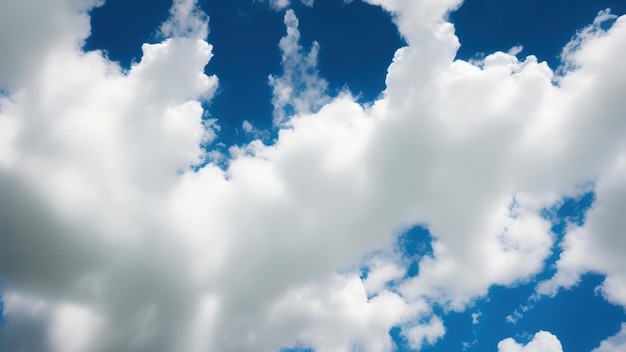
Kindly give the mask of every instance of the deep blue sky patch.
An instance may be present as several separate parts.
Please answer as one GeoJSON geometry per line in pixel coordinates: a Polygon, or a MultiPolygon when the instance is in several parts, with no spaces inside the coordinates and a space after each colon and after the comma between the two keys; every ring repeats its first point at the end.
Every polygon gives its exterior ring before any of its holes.
{"type": "Polygon", "coordinates": [[[129,68],[131,63],[140,61],[142,53],[141,49],[142,43],[154,43],[159,42],[160,38],[156,29],[167,19],[171,5],[171,0],[153,0],[149,1],[139,0],[107,0],[104,5],[95,9],[91,13],[91,20],[92,32],[85,45],[86,50],[100,49],[106,51],[110,59],[117,61],[124,67],[129,68]]]}
{"type": "Polygon", "coordinates": [[[417,276],[419,269],[419,260],[425,256],[433,256],[432,241],[432,237],[428,229],[422,226],[414,226],[405,232],[399,235],[396,244],[396,250],[399,251],[407,262],[407,277],[412,277],[417,276]]]}
{"type": "MultiPolygon", "coordinates": [[[[443,317],[446,333],[445,337],[433,346],[426,347],[423,351],[461,351],[464,342],[468,344],[466,351],[497,351],[496,347],[499,341],[511,337],[521,342],[525,342],[540,330],[548,331],[556,335],[562,343],[564,352],[587,352],[598,346],[601,341],[619,331],[621,323],[626,320],[626,315],[621,308],[609,303],[600,295],[595,292],[595,288],[602,282],[603,277],[595,275],[585,275],[577,286],[570,290],[561,291],[555,298],[543,298],[527,311],[515,324],[505,321],[507,316],[520,307],[528,303],[528,299],[534,292],[535,282],[511,288],[497,286],[490,289],[488,295],[462,313],[452,312],[443,317]],[[472,314],[478,314],[478,324],[472,324],[472,314]]],[[[396,343],[400,345],[406,344],[396,336],[396,343]]]]}
{"type": "MultiPolygon", "coordinates": [[[[205,69],[208,74],[218,74],[220,82],[217,93],[210,104],[210,113],[222,127],[218,138],[228,145],[248,142],[250,138],[244,135],[241,125],[245,119],[261,129],[272,129],[271,89],[268,84],[268,75],[281,75],[281,69],[278,42],[286,33],[283,21],[284,11],[274,11],[266,3],[250,0],[200,1],[201,7],[210,15],[208,40],[213,46],[214,56],[205,69]]],[[[335,95],[346,87],[363,101],[372,101],[384,90],[386,70],[395,52],[403,43],[389,15],[379,7],[356,1],[348,4],[336,0],[330,1],[319,1],[312,9],[294,1],[293,8],[300,22],[301,43],[307,51],[314,40],[321,45],[318,68],[321,76],[329,82],[329,94],[335,95]]],[[[155,29],[167,18],[170,2],[162,0],[147,2],[140,0],[110,0],[92,12],[92,36],[87,40],[86,49],[102,49],[108,52],[109,57],[127,67],[141,57],[141,44],[145,42],[156,42],[160,39],[155,29]]]]}
{"type": "Polygon", "coordinates": [[[584,275],[577,286],[570,290],[562,290],[554,299],[548,298],[543,298],[518,321],[516,329],[529,332],[541,330],[549,331],[558,336],[563,346],[563,350],[569,352],[586,352],[596,347],[607,337],[613,335],[619,331],[621,323],[626,320],[626,315],[622,308],[609,303],[595,290],[602,282],[605,277],[597,275],[584,275]]]}
{"type": "Polygon", "coordinates": [[[568,43],[576,31],[592,23],[597,13],[607,8],[611,8],[614,14],[619,15],[626,13],[626,2],[619,0],[583,0],[579,1],[551,0],[503,1],[495,0],[466,0],[460,8],[450,15],[461,43],[458,58],[467,60],[479,53],[489,54],[495,51],[506,51],[514,46],[521,45],[525,48],[520,57],[532,54],[538,57],[539,61],[547,61],[552,69],[556,69],[560,65],[559,56],[564,45],[568,43]]]}

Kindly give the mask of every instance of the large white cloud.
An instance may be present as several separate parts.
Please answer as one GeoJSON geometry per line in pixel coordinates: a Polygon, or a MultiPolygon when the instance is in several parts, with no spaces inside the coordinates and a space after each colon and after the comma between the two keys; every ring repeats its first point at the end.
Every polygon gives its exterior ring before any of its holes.
{"type": "MultiPolygon", "coordinates": [[[[8,140],[2,142],[0,174],[2,199],[0,273],[6,285],[3,290],[8,324],[1,340],[9,346],[26,343],[71,346],[79,350],[94,349],[126,350],[136,342],[139,350],[161,345],[168,350],[180,335],[188,321],[185,303],[189,282],[181,275],[186,271],[180,244],[173,237],[165,238],[164,234],[175,231],[172,223],[162,217],[170,207],[167,195],[179,181],[178,173],[203,158],[200,144],[214,138],[209,122],[203,122],[203,110],[198,99],[210,98],[217,81],[202,72],[211,55],[211,46],[196,36],[176,37],[157,44],[143,45],[143,59],[126,73],[116,64],[109,61],[99,52],[84,53],[79,49],[86,30],[73,30],[57,34],[64,43],[38,49],[39,64],[29,68],[34,72],[17,84],[8,79],[2,83],[14,88],[2,100],[1,124],[13,127],[8,140]],[[13,330],[27,330],[12,322],[47,326],[25,340],[13,330]],[[34,316],[16,302],[39,300],[45,308],[34,316]],[[87,327],[88,323],[94,325],[93,333],[69,334],[87,327]],[[157,323],[151,323],[152,307],[160,318],[157,323]],[[100,345],[87,340],[99,337],[100,345]],[[73,35],[66,46],[64,36],[73,35]]],[[[58,8],[67,10],[63,17],[68,23],[85,22],[88,34],[87,4],[63,3],[58,8]]],[[[41,26],[30,29],[48,34],[52,29],[41,26]]],[[[32,18],[21,16],[21,23],[32,18]]],[[[2,6],[23,6],[16,3],[2,6]]],[[[11,16],[12,10],[1,14],[11,16]]],[[[40,346],[34,350],[48,350],[40,346]]]]}
{"type": "MultiPolygon", "coordinates": [[[[610,197],[621,176],[626,132],[623,119],[626,69],[619,58],[626,52],[624,18],[619,18],[607,33],[598,29],[567,52],[573,69],[553,84],[554,71],[531,56],[523,59],[499,51],[474,64],[453,59],[459,42],[445,16],[459,1],[379,1],[392,14],[409,45],[399,50],[388,70],[387,88],[379,100],[363,107],[349,94],[325,98],[317,87],[312,102],[303,94],[300,115],[282,116],[278,139],[270,146],[257,141],[235,149],[225,170],[210,162],[194,171],[189,165],[203,165],[206,156],[200,145],[213,139],[212,121],[205,120],[201,102],[210,99],[218,80],[203,73],[212,48],[205,40],[206,18],[192,1],[176,1],[161,31],[172,38],[143,47],[143,59],[126,73],[98,52],[82,53],[80,44],[88,34],[87,10],[96,3],[58,0],[65,19],[85,25],[70,30],[35,27],[55,37],[49,46],[37,47],[39,55],[33,62],[4,61],[0,83],[10,88],[0,103],[0,263],[7,320],[0,347],[55,351],[61,345],[77,350],[190,351],[267,351],[287,346],[313,347],[318,351],[393,350],[389,329],[399,325],[412,347],[435,343],[446,331],[442,319],[432,314],[432,303],[460,311],[495,284],[514,285],[540,272],[555,240],[540,211],[566,195],[579,194],[587,182],[596,182],[606,241],[598,254],[625,247],[615,241],[622,197],[610,197]],[[405,263],[393,249],[394,236],[417,223],[428,227],[433,237],[433,255],[421,258],[418,276],[404,281],[405,263]],[[365,254],[375,251],[364,263],[370,267],[369,277],[362,281],[356,268],[365,254]]],[[[285,20],[288,32],[281,46],[287,63],[284,76],[272,81],[287,90],[302,79],[322,82],[318,76],[303,77],[295,67],[315,68],[315,54],[304,55],[297,39],[297,17],[288,11],[285,20]]],[[[617,301],[622,291],[604,286],[608,297],[617,301]]],[[[586,226],[594,226],[591,213],[586,226]]]]}

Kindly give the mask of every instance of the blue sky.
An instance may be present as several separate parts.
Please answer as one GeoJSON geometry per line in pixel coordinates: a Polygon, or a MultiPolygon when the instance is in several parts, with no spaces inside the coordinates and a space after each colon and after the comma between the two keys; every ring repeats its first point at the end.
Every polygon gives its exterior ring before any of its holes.
{"type": "Polygon", "coordinates": [[[229,1],[29,0],[26,5],[13,1],[0,6],[0,45],[6,48],[0,55],[0,339],[0,350],[81,351],[377,351],[618,352],[626,349],[626,271],[623,215],[626,210],[626,126],[623,114],[626,89],[626,16],[626,3],[617,0],[501,2],[489,0],[352,0],[235,0],[229,1]],[[40,5],[43,15],[28,9],[40,5]]]}
{"type": "MultiPolygon", "coordinates": [[[[223,129],[219,137],[227,144],[246,142],[236,131],[243,120],[248,120],[265,129],[271,130],[271,92],[267,82],[267,75],[280,73],[280,55],[276,42],[283,36],[282,14],[259,1],[237,0],[225,2],[205,1],[200,5],[211,15],[209,40],[216,48],[216,55],[205,68],[208,73],[220,73],[221,84],[219,94],[211,103],[211,114],[219,118],[223,129]],[[246,105],[238,102],[243,95],[246,99],[246,105]]],[[[322,46],[318,67],[322,75],[330,83],[329,90],[335,94],[346,86],[364,102],[372,101],[383,91],[386,71],[394,52],[404,43],[389,15],[374,6],[358,1],[348,4],[341,1],[324,1],[310,7],[297,2],[292,5],[298,12],[303,44],[308,47],[315,40],[322,46]]],[[[525,49],[523,55],[534,55],[555,69],[559,66],[561,50],[578,30],[591,22],[599,10],[610,8],[616,14],[626,13],[626,6],[621,1],[585,1],[573,5],[564,1],[534,1],[521,3],[505,3],[473,0],[463,2],[461,8],[451,13],[450,18],[462,43],[456,57],[467,60],[500,50],[504,51],[521,44],[525,49]]],[[[161,40],[155,30],[167,15],[171,2],[162,0],[147,3],[139,0],[124,1],[108,0],[105,6],[94,9],[91,15],[92,32],[84,48],[106,50],[110,58],[127,67],[141,57],[141,44],[161,40]]]]}
{"type": "MultiPolygon", "coordinates": [[[[209,40],[215,47],[215,56],[205,68],[208,73],[220,72],[220,86],[217,97],[211,101],[211,114],[219,119],[223,129],[219,136],[227,144],[246,142],[240,129],[242,121],[247,120],[264,129],[271,129],[272,113],[271,90],[267,82],[268,75],[281,73],[280,54],[277,43],[284,34],[283,13],[272,9],[265,3],[245,0],[228,2],[212,1],[203,2],[202,7],[211,14],[209,40]],[[246,99],[246,104],[240,104],[242,98],[246,99]]],[[[329,91],[336,94],[347,86],[365,102],[374,100],[383,91],[386,71],[396,49],[403,45],[403,41],[387,14],[376,7],[360,2],[345,4],[340,1],[326,1],[311,7],[296,3],[303,46],[310,47],[313,41],[319,42],[322,49],[319,56],[319,69],[322,75],[329,83],[329,91]]],[[[112,0],[105,6],[95,9],[92,14],[93,32],[87,42],[86,49],[105,49],[111,58],[126,66],[141,57],[141,43],[159,40],[154,29],[167,15],[171,1],[156,1],[148,5],[141,1],[120,1],[112,0]],[[116,23],[115,29],[109,28],[112,21],[116,23]]]]}

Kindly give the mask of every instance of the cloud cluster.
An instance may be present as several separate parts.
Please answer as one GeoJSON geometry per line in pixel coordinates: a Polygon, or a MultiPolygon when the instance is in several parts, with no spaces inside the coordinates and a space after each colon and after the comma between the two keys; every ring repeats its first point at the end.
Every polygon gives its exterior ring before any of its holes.
{"type": "MultiPolygon", "coordinates": [[[[443,319],[433,314],[432,304],[460,311],[494,285],[514,285],[538,274],[553,249],[554,236],[541,210],[596,185],[597,203],[583,227],[568,230],[554,287],[585,270],[601,270],[609,275],[603,287],[609,300],[624,302],[622,249],[624,175],[626,70],[621,59],[626,51],[626,18],[618,18],[608,31],[598,28],[566,52],[572,66],[560,76],[531,56],[519,60],[513,53],[495,52],[476,64],[454,59],[459,42],[445,15],[460,5],[459,1],[371,0],[391,13],[408,45],[398,50],[388,70],[387,87],[379,100],[363,105],[347,93],[326,97],[314,70],[316,46],[306,55],[298,42],[296,13],[286,11],[287,35],[280,41],[285,75],[271,80],[275,92],[316,92],[310,94],[274,94],[281,130],[271,146],[257,140],[234,149],[225,169],[205,160],[215,133],[201,106],[217,87],[217,77],[204,75],[204,67],[211,58],[211,47],[205,40],[208,19],[192,1],[176,0],[161,32],[170,37],[158,44],[144,44],[142,60],[126,72],[98,52],[84,52],[79,48],[89,32],[87,12],[97,1],[55,0],[61,21],[45,22],[35,29],[53,37],[36,47],[1,55],[21,55],[29,60],[0,60],[0,85],[8,88],[0,103],[0,274],[7,324],[0,333],[0,349],[51,351],[269,351],[287,347],[310,347],[318,351],[392,351],[389,329],[398,325],[412,349],[434,343],[446,332],[443,319]],[[430,229],[433,253],[420,259],[418,275],[407,279],[405,262],[392,247],[397,234],[417,224],[430,229]],[[358,268],[365,254],[370,272],[362,279],[358,268]],[[581,250],[594,254],[584,261],[575,255],[581,250]]],[[[17,27],[38,17],[17,4],[0,4],[0,25],[17,27]]],[[[502,351],[523,351],[546,347],[560,352],[560,342],[542,331],[524,348],[507,339],[497,346],[502,351]]],[[[44,7],[46,0],[28,0],[44,7]]]]}

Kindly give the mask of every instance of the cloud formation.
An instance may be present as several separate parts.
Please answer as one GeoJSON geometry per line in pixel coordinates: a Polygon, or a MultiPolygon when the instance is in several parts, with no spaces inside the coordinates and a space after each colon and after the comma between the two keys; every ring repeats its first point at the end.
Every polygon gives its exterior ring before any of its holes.
{"type": "Polygon", "coordinates": [[[283,72],[282,76],[269,75],[269,83],[273,90],[272,99],[274,107],[274,124],[279,125],[285,122],[288,116],[306,114],[318,111],[320,107],[329,101],[326,91],[328,84],[323,78],[319,77],[317,66],[317,61],[319,46],[318,42],[313,42],[311,50],[306,53],[300,43],[300,33],[298,27],[299,22],[293,10],[287,10],[284,17],[284,22],[288,33],[280,40],[279,45],[281,53],[283,72]]]}
{"type": "Polygon", "coordinates": [[[498,345],[498,352],[563,352],[561,344],[557,337],[546,331],[540,331],[534,335],[533,339],[525,345],[518,344],[511,337],[501,341],[498,345]]]}
{"type": "MultiPolygon", "coordinates": [[[[600,289],[610,302],[626,307],[626,263],[621,253],[626,246],[623,233],[626,223],[621,215],[626,208],[626,151],[624,139],[616,136],[614,140],[596,142],[600,148],[607,144],[614,152],[614,157],[598,167],[597,174],[594,179],[596,199],[592,208],[588,211],[584,225],[569,224],[564,240],[560,245],[562,252],[556,264],[557,272],[552,278],[539,284],[537,288],[537,295],[555,296],[560,287],[570,288],[578,282],[582,274],[592,272],[605,274],[606,278],[600,289]]],[[[563,78],[563,84],[568,80],[587,79],[589,70],[601,61],[613,61],[616,66],[619,59],[613,55],[621,55],[626,49],[626,21],[624,17],[617,18],[606,11],[602,11],[592,25],[583,29],[566,49],[563,54],[570,66],[579,68],[563,78]],[[609,20],[616,20],[608,33],[601,29],[600,25],[609,20]],[[597,55],[607,55],[606,59],[600,59],[597,55]]],[[[625,126],[623,119],[617,117],[624,105],[610,98],[619,91],[626,76],[625,72],[614,66],[616,70],[606,72],[592,82],[582,85],[580,95],[585,113],[604,118],[613,115],[613,119],[602,121],[598,135],[622,134],[625,126]]],[[[595,143],[589,146],[595,148],[595,143]]],[[[596,152],[591,150],[586,153],[596,152]]]]}
{"type": "MultiPolygon", "coordinates": [[[[258,140],[234,149],[225,169],[205,159],[216,132],[201,106],[216,90],[218,79],[203,72],[213,52],[206,40],[207,18],[193,1],[177,0],[160,30],[167,38],[156,44],[144,44],[142,60],[126,72],[99,52],[82,52],[82,43],[89,33],[88,11],[99,3],[91,1],[55,0],[59,21],[45,22],[35,29],[51,37],[36,48],[15,48],[0,69],[0,84],[9,92],[0,98],[0,271],[7,324],[0,333],[0,349],[24,348],[41,351],[268,351],[290,346],[310,347],[318,351],[392,351],[389,329],[398,325],[412,348],[434,343],[446,333],[442,318],[433,314],[433,305],[461,311],[495,285],[510,286],[533,279],[553,250],[555,237],[541,210],[595,186],[597,203],[582,227],[568,229],[556,277],[538,289],[545,293],[574,283],[582,271],[595,270],[608,274],[602,290],[609,300],[624,304],[623,227],[626,124],[623,118],[626,71],[621,59],[626,51],[626,17],[617,18],[608,30],[584,31],[567,50],[568,69],[560,75],[531,55],[520,59],[511,53],[496,52],[475,63],[454,59],[459,42],[445,15],[460,5],[459,1],[370,0],[390,12],[409,46],[398,50],[388,70],[387,87],[378,100],[362,106],[348,92],[329,98],[316,71],[316,44],[307,55],[300,46],[296,14],[288,9],[285,15],[287,34],[281,41],[284,75],[271,78],[280,129],[276,141],[269,146],[258,140]],[[397,234],[416,225],[427,227],[433,238],[433,254],[420,259],[418,276],[406,278],[406,265],[392,247],[397,234]],[[362,279],[358,268],[365,255],[370,274],[362,279]],[[580,250],[593,254],[579,258],[580,250]]],[[[525,348],[509,338],[498,345],[499,351],[562,351],[557,338],[541,331],[525,348]]],[[[24,10],[21,4],[0,4],[0,24],[13,31],[23,24],[10,17],[36,19],[38,15],[24,10]]],[[[29,0],[34,7],[49,2],[29,0]]]]}

